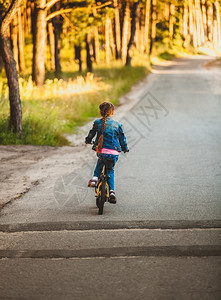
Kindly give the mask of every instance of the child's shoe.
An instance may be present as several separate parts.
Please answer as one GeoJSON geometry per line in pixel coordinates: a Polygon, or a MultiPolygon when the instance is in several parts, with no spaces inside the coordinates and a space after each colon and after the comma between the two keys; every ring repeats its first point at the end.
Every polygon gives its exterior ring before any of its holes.
{"type": "Polygon", "coordinates": [[[110,198],[109,202],[113,204],[116,204],[117,201],[115,193],[112,189],[110,192],[110,198]]]}
{"type": "Polygon", "coordinates": [[[89,187],[96,187],[98,182],[98,177],[96,177],[94,176],[90,181],[89,179],[88,186],[89,187]]]}

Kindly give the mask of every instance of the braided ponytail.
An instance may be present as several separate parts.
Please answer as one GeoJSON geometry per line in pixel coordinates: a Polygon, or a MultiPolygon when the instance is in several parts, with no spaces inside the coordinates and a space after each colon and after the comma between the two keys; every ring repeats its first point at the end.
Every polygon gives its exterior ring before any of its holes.
{"type": "Polygon", "coordinates": [[[102,145],[103,147],[104,135],[103,137],[105,130],[106,120],[107,118],[114,109],[114,105],[110,102],[104,102],[99,106],[101,115],[102,117],[102,127],[101,134],[98,141],[97,149],[97,153],[99,154],[101,153],[102,145]]]}
{"type": "Polygon", "coordinates": [[[97,149],[97,153],[100,154],[103,144],[103,140],[104,140],[103,134],[105,130],[106,121],[107,117],[107,115],[105,115],[104,117],[103,115],[102,122],[102,129],[101,134],[98,141],[97,149]]]}

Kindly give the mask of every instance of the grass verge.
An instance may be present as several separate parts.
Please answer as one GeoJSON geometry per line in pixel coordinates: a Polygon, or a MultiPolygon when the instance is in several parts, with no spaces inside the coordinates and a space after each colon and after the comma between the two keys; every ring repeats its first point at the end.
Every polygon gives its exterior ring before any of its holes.
{"type": "Polygon", "coordinates": [[[98,105],[104,101],[110,101],[117,105],[120,96],[129,91],[131,87],[147,75],[147,61],[141,61],[135,59],[134,64],[130,67],[123,67],[120,61],[114,62],[109,65],[101,64],[94,68],[93,74],[84,74],[80,77],[78,72],[64,71],[61,79],[54,79],[52,74],[48,72],[46,82],[43,88],[38,88],[33,85],[31,80],[27,75],[19,80],[22,105],[23,119],[23,134],[20,140],[9,128],[9,112],[8,89],[6,79],[2,77],[0,88],[0,144],[25,144],[40,145],[61,146],[69,144],[63,133],[72,133],[76,127],[83,124],[91,118],[98,116],[98,105]]]}

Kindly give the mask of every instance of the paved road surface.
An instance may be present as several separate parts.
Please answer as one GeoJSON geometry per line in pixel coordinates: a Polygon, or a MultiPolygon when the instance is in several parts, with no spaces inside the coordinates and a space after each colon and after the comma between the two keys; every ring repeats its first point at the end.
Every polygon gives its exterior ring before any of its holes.
{"type": "Polygon", "coordinates": [[[86,187],[89,176],[92,172],[95,162],[94,154],[87,148],[83,153],[82,166],[79,170],[57,175],[41,183],[19,199],[6,206],[1,212],[0,226],[1,232],[0,268],[5,277],[1,281],[3,299],[179,299],[221,299],[220,280],[220,267],[221,241],[220,237],[221,189],[221,104],[220,77],[214,77],[214,72],[201,67],[209,59],[202,57],[189,59],[181,59],[168,66],[155,66],[152,75],[139,88],[129,95],[130,99],[128,106],[120,108],[116,115],[124,125],[131,151],[126,155],[122,155],[116,166],[116,190],[118,198],[118,205],[105,205],[103,216],[98,216],[95,206],[94,191],[86,187]]]}

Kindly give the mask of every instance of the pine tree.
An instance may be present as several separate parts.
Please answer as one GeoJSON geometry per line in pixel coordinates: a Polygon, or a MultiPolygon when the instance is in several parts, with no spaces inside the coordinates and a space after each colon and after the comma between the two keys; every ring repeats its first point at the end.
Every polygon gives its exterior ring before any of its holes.
{"type": "Polygon", "coordinates": [[[19,8],[20,4],[22,0],[13,0],[9,8],[4,10],[2,16],[0,20],[0,49],[4,64],[8,82],[9,90],[10,112],[10,128],[21,137],[22,131],[22,115],[21,102],[19,90],[18,78],[16,66],[16,63],[14,59],[10,43],[8,36],[8,31],[9,25],[19,8]]]}

